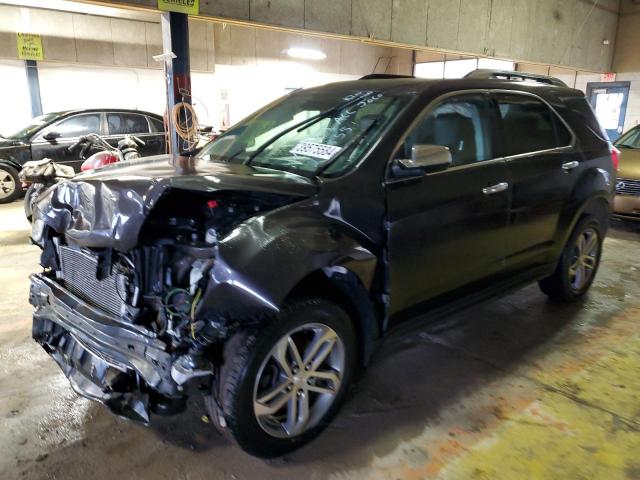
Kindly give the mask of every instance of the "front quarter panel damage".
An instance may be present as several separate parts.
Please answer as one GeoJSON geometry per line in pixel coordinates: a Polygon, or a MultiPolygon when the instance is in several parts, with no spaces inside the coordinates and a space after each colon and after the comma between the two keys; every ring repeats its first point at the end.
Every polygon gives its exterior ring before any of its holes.
{"type": "Polygon", "coordinates": [[[308,200],[266,214],[254,217],[239,225],[218,243],[218,256],[210,272],[210,278],[197,313],[214,311],[231,318],[241,318],[266,312],[277,312],[287,296],[301,280],[311,273],[328,267],[339,266],[354,273],[368,291],[372,284],[377,262],[376,256],[359,241],[355,239],[348,226],[334,219],[329,219],[319,214],[317,206],[312,205],[313,200],[308,200]]]}

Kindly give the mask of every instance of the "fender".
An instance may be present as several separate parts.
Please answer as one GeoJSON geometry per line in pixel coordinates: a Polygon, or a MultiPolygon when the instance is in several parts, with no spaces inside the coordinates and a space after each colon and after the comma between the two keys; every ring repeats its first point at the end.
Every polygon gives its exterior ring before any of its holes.
{"type": "Polygon", "coordinates": [[[587,213],[595,215],[601,222],[604,228],[607,229],[608,217],[611,209],[614,185],[614,178],[610,172],[602,168],[591,168],[582,173],[577,181],[558,223],[558,228],[556,234],[557,244],[554,261],[558,260],[560,254],[579,219],[587,213]]]}
{"type": "Polygon", "coordinates": [[[18,163],[10,159],[2,158],[0,158],[0,165],[3,166],[7,166],[15,168],[18,172],[22,169],[22,166],[18,163]]]}
{"type": "Polygon", "coordinates": [[[207,287],[198,306],[198,315],[216,314],[229,318],[242,319],[267,313],[277,313],[291,291],[304,279],[312,273],[326,268],[341,267],[354,274],[365,289],[370,292],[377,263],[377,256],[365,246],[366,241],[357,238],[358,234],[346,224],[314,213],[315,209],[305,208],[305,202],[293,208],[280,209],[251,219],[238,226],[219,242],[218,253],[210,272],[207,287]]]}

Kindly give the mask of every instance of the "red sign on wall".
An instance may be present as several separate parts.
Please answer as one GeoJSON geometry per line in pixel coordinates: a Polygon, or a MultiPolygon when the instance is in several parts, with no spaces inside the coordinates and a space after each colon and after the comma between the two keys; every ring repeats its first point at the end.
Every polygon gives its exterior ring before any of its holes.
{"type": "Polygon", "coordinates": [[[604,82],[614,82],[616,79],[616,73],[614,72],[606,72],[608,73],[603,73],[601,76],[601,81],[604,82]]]}

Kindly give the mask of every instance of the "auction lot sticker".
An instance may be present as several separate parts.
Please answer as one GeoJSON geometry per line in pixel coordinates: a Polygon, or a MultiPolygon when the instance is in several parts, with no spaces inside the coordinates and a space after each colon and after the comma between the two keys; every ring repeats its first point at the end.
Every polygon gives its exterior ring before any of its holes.
{"type": "Polygon", "coordinates": [[[330,160],[342,150],[342,147],[341,147],[304,141],[297,144],[290,152],[290,153],[308,156],[325,160],[330,160]]]}
{"type": "Polygon", "coordinates": [[[182,13],[193,15],[199,14],[199,0],[157,0],[158,10],[182,13]]]}
{"type": "Polygon", "coordinates": [[[44,60],[42,43],[40,35],[28,33],[21,33],[17,32],[17,40],[18,58],[22,60],[44,60]]]}

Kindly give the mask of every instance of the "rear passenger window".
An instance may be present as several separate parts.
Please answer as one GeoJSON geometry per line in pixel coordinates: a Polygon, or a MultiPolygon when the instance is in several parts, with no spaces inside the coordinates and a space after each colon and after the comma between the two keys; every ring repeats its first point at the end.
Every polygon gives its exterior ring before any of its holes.
{"type": "Polygon", "coordinates": [[[571,134],[562,122],[544,102],[528,96],[511,94],[499,94],[495,95],[497,101],[502,122],[503,130],[499,136],[502,140],[503,156],[509,156],[552,149],[569,145],[571,141],[571,134]]]}
{"type": "Polygon", "coordinates": [[[486,96],[473,94],[456,96],[440,104],[430,113],[410,132],[397,156],[404,158],[410,158],[413,145],[439,145],[449,147],[452,157],[452,164],[458,165],[493,159],[489,122],[494,114],[492,106],[486,96]]]}
{"type": "Polygon", "coordinates": [[[149,126],[145,116],[138,114],[116,113],[107,113],[107,120],[109,135],[119,135],[134,134],[132,135],[149,133],[149,126]]]}

